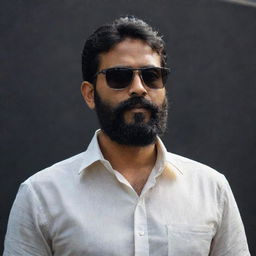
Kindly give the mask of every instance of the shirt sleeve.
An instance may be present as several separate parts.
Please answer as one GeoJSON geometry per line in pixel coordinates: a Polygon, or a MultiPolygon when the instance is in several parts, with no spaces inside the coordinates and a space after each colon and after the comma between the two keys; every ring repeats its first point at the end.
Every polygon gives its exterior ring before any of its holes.
{"type": "Polygon", "coordinates": [[[21,255],[32,256],[48,256],[52,255],[50,247],[49,239],[47,237],[47,224],[43,209],[40,208],[39,201],[29,181],[29,180],[19,186],[19,190],[11,210],[8,223],[6,236],[5,237],[4,251],[3,256],[17,256],[21,255]]]}
{"type": "Polygon", "coordinates": [[[232,192],[228,182],[224,176],[224,184],[222,188],[222,198],[220,219],[220,223],[217,229],[216,234],[212,242],[212,246],[210,256],[251,256],[248,248],[247,241],[244,228],[238,208],[232,192]]]}

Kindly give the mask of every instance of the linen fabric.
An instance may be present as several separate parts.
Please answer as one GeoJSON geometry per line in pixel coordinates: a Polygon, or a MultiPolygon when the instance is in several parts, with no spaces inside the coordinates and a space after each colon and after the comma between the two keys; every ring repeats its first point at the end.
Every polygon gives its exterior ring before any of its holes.
{"type": "Polygon", "coordinates": [[[243,225],[237,206],[229,185],[224,176],[216,171],[202,164],[168,152],[158,137],[157,144],[157,161],[139,197],[124,176],[112,168],[110,163],[102,156],[97,139],[97,131],[86,151],[43,170],[30,177],[21,185],[11,211],[5,241],[4,256],[40,256],[103,256],[210,256],[250,256],[243,225]]]}

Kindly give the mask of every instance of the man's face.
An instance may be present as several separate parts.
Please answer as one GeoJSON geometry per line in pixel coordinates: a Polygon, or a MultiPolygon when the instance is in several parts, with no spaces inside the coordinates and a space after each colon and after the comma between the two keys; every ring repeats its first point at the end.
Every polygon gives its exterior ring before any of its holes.
{"type": "MultiPolygon", "coordinates": [[[[115,90],[109,87],[104,74],[97,75],[96,87],[94,93],[94,98],[95,106],[99,121],[102,129],[112,140],[124,145],[143,146],[149,145],[155,141],[157,135],[161,135],[165,131],[167,119],[167,100],[165,88],[157,89],[152,89],[144,85],[139,75],[135,74],[133,80],[129,86],[121,90],[115,90]]],[[[127,39],[116,45],[113,49],[106,53],[100,54],[100,63],[99,70],[115,67],[126,67],[137,68],[151,66],[156,67],[160,67],[160,56],[155,52],[147,44],[140,40],[131,39],[127,39]]]]}

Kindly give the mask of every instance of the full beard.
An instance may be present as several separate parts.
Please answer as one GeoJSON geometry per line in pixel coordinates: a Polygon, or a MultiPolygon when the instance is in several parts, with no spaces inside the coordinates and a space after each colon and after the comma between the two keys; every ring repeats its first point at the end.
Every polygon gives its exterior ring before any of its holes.
{"type": "Polygon", "coordinates": [[[96,111],[101,128],[108,137],[112,140],[122,145],[135,146],[146,146],[154,143],[157,137],[163,135],[166,129],[168,110],[168,101],[166,96],[161,106],[157,106],[144,98],[139,96],[132,97],[122,102],[115,107],[111,107],[109,104],[105,103],[95,90],[94,98],[96,111]],[[145,116],[143,112],[138,112],[133,114],[133,122],[129,122],[129,123],[124,120],[124,114],[125,112],[138,107],[143,108],[150,112],[150,117],[148,121],[145,121],[145,116]]]}

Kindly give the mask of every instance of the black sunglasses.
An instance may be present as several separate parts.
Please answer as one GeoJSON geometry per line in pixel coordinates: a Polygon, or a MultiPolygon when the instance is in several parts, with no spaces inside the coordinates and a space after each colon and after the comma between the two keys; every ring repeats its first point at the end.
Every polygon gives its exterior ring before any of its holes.
{"type": "Polygon", "coordinates": [[[107,83],[110,88],[119,90],[125,88],[129,86],[133,80],[135,71],[137,71],[143,83],[143,84],[152,89],[158,89],[163,88],[167,80],[168,75],[171,71],[167,68],[159,67],[147,67],[137,68],[117,67],[113,67],[115,68],[111,68],[105,69],[100,71],[95,74],[95,78],[98,74],[105,74],[107,83]]]}

